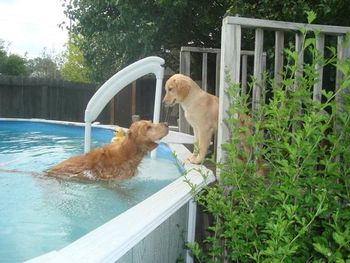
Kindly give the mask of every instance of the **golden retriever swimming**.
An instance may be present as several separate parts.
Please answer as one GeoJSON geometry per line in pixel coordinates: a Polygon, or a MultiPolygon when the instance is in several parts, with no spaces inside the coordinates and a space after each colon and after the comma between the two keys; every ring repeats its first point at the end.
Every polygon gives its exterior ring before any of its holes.
{"type": "Polygon", "coordinates": [[[216,132],[218,124],[218,97],[210,94],[201,89],[191,78],[181,74],[176,74],[169,78],[165,85],[166,94],[162,102],[167,106],[173,106],[178,103],[184,111],[185,118],[192,127],[194,132],[195,142],[195,148],[192,155],[189,159],[191,163],[200,163],[204,160],[208,150],[212,136],[216,132]]]}
{"type": "Polygon", "coordinates": [[[88,153],[83,155],[72,157],[60,163],[47,171],[46,175],[53,176],[95,180],[126,179],[134,176],[138,166],[144,156],[150,151],[157,147],[156,141],[162,138],[168,134],[168,126],[166,123],[154,124],[152,122],[143,120],[133,123],[130,127],[124,139],[119,143],[111,143],[99,148],[95,149],[88,153]]]}

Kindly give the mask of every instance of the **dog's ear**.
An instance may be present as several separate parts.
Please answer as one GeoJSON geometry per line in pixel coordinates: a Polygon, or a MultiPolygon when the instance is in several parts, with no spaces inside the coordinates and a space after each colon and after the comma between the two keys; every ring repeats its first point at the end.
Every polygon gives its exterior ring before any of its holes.
{"type": "Polygon", "coordinates": [[[140,128],[140,122],[136,122],[132,123],[128,130],[127,135],[128,138],[132,139],[136,138],[139,132],[140,128]]]}
{"type": "Polygon", "coordinates": [[[135,133],[129,129],[126,135],[126,138],[130,140],[134,139],[135,135],[135,133]]]}
{"type": "Polygon", "coordinates": [[[183,77],[179,77],[179,78],[174,79],[175,87],[176,85],[177,94],[180,100],[182,100],[186,98],[189,93],[189,89],[190,89],[188,81],[184,78],[183,77]]]}

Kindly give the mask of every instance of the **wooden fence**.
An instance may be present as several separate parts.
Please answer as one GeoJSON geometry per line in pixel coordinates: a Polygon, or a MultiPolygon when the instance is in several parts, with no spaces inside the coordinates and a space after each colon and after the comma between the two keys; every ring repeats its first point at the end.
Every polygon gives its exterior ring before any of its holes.
{"type": "MultiPolygon", "coordinates": [[[[54,79],[45,79],[5,76],[0,76],[0,117],[5,118],[39,118],[56,120],[73,121],[83,122],[85,109],[88,102],[95,92],[98,87],[95,85],[77,83],[54,79]]],[[[129,87],[124,88],[117,96],[115,96],[102,112],[96,121],[105,124],[117,124],[121,126],[128,127],[131,122],[131,116],[137,114],[142,119],[152,119],[153,115],[154,96],[155,88],[155,79],[146,77],[138,80],[129,87]]]]}
{"type": "MultiPolygon", "coordinates": [[[[188,76],[193,77],[193,71],[191,66],[192,58],[193,54],[198,54],[202,57],[201,60],[201,78],[198,82],[194,76],[194,78],[198,84],[199,83],[202,89],[210,93],[219,96],[220,76],[220,69],[221,53],[221,49],[213,48],[209,48],[189,47],[185,47],[181,47],[180,56],[180,73],[188,76]],[[211,70],[211,72],[215,78],[212,82],[213,87],[210,87],[208,80],[208,56],[215,56],[215,61],[213,66],[214,70],[211,70]]],[[[241,66],[241,84],[242,90],[245,94],[247,92],[248,66],[248,57],[254,57],[254,51],[241,50],[242,65],[241,66]]],[[[179,112],[179,131],[187,133],[190,133],[190,127],[185,118],[183,110],[180,107],[179,112]]],[[[263,52],[263,64],[264,70],[266,67],[266,52],[263,52]]],[[[199,65],[193,65],[196,67],[199,65]]]]}
{"type": "MultiPolygon", "coordinates": [[[[237,17],[226,17],[223,21],[222,32],[221,55],[220,85],[219,100],[220,107],[219,112],[219,124],[217,148],[217,160],[220,161],[224,158],[224,153],[221,147],[223,143],[227,141],[229,137],[229,131],[224,121],[227,117],[227,111],[229,104],[229,98],[227,97],[226,90],[230,84],[225,81],[228,76],[232,83],[240,83],[241,67],[241,55],[242,41],[245,32],[254,30],[255,36],[254,61],[254,69],[253,76],[256,81],[252,93],[252,107],[253,113],[259,110],[260,104],[263,102],[261,81],[264,70],[263,53],[266,48],[264,34],[275,34],[274,53],[274,78],[277,83],[281,81],[284,59],[283,54],[285,38],[285,34],[291,34],[295,40],[295,50],[298,54],[298,61],[300,69],[304,63],[303,44],[303,36],[299,30],[303,28],[307,31],[318,31],[320,36],[318,37],[316,47],[321,55],[325,53],[325,39],[330,43],[336,42],[337,58],[342,59],[350,57],[350,43],[345,41],[345,37],[346,33],[350,32],[350,27],[344,27],[324,25],[313,25],[247,18],[237,17]]],[[[323,69],[319,64],[317,67],[319,82],[314,85],[313,96],[313,100],[321,100],[321,90],[324,82],[323,75],[323,69]]],[[[342,77],[341,72],[337,70],[334,85],[336,90],[342,77]]],[[[341,108],[341,99],[339,95],[336,98],[339,108],[341,108]]]]}

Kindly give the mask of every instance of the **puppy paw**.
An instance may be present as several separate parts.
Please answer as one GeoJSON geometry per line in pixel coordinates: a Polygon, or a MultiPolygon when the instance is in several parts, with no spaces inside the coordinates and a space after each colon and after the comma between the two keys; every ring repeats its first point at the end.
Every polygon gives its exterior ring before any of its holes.
{"type": "Polygon", "coordinates": [[[198,164],[202,162],[201,158],[198,157],[200,156],[192,155],[193,156],[189,157],[189,161],[194,164],[198,164]]]}

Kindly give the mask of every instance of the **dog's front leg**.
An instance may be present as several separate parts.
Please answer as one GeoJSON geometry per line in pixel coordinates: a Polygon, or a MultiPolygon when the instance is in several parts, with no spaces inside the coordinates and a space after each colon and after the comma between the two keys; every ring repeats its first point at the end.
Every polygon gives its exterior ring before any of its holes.
{"type": "Polygon", "coordinates": [[[195,159],[197,156],[199,152],[199,139],[198,134],[199,136],[198,130],[193,124],[192,128],[193,126],[194,138],[194,145],[192,154],[189,158],[189,160],[195,159]]]}
{"type": "Polygon", "coordinates": [[[207,153],[212,135],[212,130],[204,130],[199,133],[198,142],[198,153],[196,156],[192,155],[190,159],[190,162],[196,164],[203,162],[207,153]]]}

